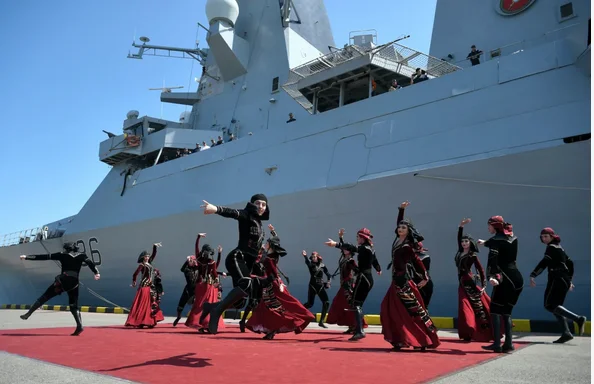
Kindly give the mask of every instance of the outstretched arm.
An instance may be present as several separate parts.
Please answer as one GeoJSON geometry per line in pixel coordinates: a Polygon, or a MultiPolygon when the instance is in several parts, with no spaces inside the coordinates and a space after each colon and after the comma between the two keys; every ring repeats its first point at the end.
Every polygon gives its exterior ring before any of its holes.
{"type": "Polygon", "coordinates": [[[156,257],[157,253],[157,249],[159,245],[160,247],[160,243],[154,243],[153,246],[152,253],[149,259],[149,263],[152,263],[156,257]]]}
{"type": "Polygon", "coordinates": [[[402,202],[398,209],[398,213],[395,232],[397,235],[397,229],[399,224],[404,218],[404,214],[406,207],[407,207],[411,204],[408,201],[402,202]]]}
{"type": "Polygon", "coordinates": [[[52,254],[28,255],[21,255],[20,258],[24,260],[44,261],[51,260],[59,261],[62,259],[63,255],[62,253],[54,253],[52,254]]]}
{"type": "Polygon", "coordinates": [[[85,259],[84,261],[92,272],[97,276],[99,275],[99,272],[94,262],[85,254],[85,259]]]}
{"type": "Polygon", "coordinates": [[[218,254],[216,264],[216,268],[218,268],[221,260],[223,250],[221,245],[220,244],[217,248],[218,254]]]}

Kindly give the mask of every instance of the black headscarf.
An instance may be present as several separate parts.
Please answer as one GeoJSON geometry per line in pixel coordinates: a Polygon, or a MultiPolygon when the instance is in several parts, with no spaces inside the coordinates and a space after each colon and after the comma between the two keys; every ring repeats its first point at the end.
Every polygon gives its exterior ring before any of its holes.
{"type": "Polygon", "coordinates": [[[143,263],[143,261],[144,257],[150,255],[146,250],[144,251],[142,251],[139,256],[137,260],[137,263],[143,263]]]}
{"type": "Polygon", "coordinates": [[[268,243],[274,254],[275,254],[281,257],[287,255],[287,251],[280,245],[280,239],[276,236],[274,236],[268,239],[268,243]]]}
{"type": "Polygon", "coordinates": [[[264,194],[256,194],[251,197],[250,202],[246,204],[245,210],[249,212],[253,215],[257,217],[262,221],[266,221],[269,220],[270,215],[270,211],[267,198],[264,194]],[[266,202],[266,209],[264,213],[260,216],[257,215],[257,208],[254,203],[258,200],[260,200],[266,202]]]}

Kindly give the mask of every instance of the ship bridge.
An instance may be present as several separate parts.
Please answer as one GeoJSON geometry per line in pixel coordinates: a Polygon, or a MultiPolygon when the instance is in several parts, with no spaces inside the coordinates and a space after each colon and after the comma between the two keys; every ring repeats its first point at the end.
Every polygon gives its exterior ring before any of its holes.
{"type": "Polygon", "coordinates": [[[443,60],[430,56],[396,43],[400,39],[377,47],[372,44],[351,44],[295,68],[291,69],[287,82],[282,86],[285,91],[307,110],[313,114],[333,109],[386,92],[390,89],[393,80],[397,80],[398,84],[403,87],[411,85],[411,77],[418,68],[425,71],[429,79],[436,78],[461,69],[461,68],[443,60]]]}

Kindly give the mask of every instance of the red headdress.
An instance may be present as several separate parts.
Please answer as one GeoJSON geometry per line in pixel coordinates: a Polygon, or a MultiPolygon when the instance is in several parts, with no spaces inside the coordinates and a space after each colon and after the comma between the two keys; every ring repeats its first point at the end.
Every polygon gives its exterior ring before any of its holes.
{"type": "Polygon", "coordinates": [[[551,243],[555,244],[559,244],[561,240],[559,236],[555,233],[553,229],[549,227],[545,227],[547,228],[542,229],[540,234],[543,235],[543,234],[547,234],[551,235],[552,239],[551,243]]]}
{"type": "Polygon", "coordinates": [[[370,230],[366,228],[361,228],[357,233],[357,235],[362,237],[369,241],[371,244],[371,238],[372,240],[373,236],[370,231],[370,230]]]}
{"type": "Polygon", "coordinates": [[[513,228],[511,224],[504,221],[504,220],[502,216],[493,216],[488,220],[488,224],[492,225],[498,233],[503,233],[508,236],[513,234],[513,228]]]}

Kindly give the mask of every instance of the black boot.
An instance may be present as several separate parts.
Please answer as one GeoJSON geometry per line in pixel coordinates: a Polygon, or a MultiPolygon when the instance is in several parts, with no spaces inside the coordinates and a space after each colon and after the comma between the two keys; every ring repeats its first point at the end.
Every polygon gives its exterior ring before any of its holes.
{"type": "Polygon", "coordinates": [[[30,317],[33,312],[42,306],[43,302],[42,302],[38,299],[31,307],[26,314],[20,316],[20,317],[22,320],[26,320],[30,317]]]}
{"type": "Polygon", "coordinates": [[[327,302],[323,302],[322,311],[319,323],[319,326],[323,328],[327,328],[327,327],[324,323],[325,318],[327,314],[329,306],[329,302],[325,301],[327,302]]]}
{"type": "Polygon", "coordinates": [[[505,334],[505,339],[504,343],[502,347],[502,352],[506,353],[515,350],[512,340],[512,321],[511,316],[502,316],[503,318],[505,334]]]}
{"type": "Polygon", "coordinates": [[[365,335],[363,332],[363,315],[361,307],[356,307],[355,310],[355,314],[356,326],[354,335],[348,340],[351,341],[356,341],[361,339],[365,337],[365,335]]]}
{"type": "Polygon", "coordinates": [[[560,343],[560,344],[564,343],[573,339],[573,335],[571,333],[566,319],[562,316],[555,314],[554,316],[556,317],[561,326],[562,334],[560,338],[552,342],[555,343],[560,343]]]}
{"type": "Polygon", "coordinates": [[[80,335],[83,331],[82,321],[80,313],[77,307],[70,306],[70,311],[74,318],[77,325],[77,327],[75,331],[70,335],[72,336],[76,336],[80,335]]]}
{"type": "Polygon", "coordinates": [[[218,325],[219,319],[225,310],[229,308],[238,300],[246,296],[245,292],[238,287],[234,287],[228,294],[221,302],[215,303],[205,303],[203,307],[203,312],[199,321],[202,322],[206,316],[210,314],[209,324],[208,329],[211,334],[216,334],[218,331],[218,325]]]}
{"type": "Polygon", "coordinates": [[[173,323],[173,326],[176,327],[182,316],[182,314],[183,308],[179,308],[178,306],[177,312],[177,316],[173,323]]]}
{"type": "Polygon", "coordinates": [[[248,316],[252,309],[251,305],[250,307],[249,305],[244,311],[242,317],[242,318],[239,323],[240,331],[240,332],[245,333],[245,324],[248,316]]]}
{"type": "Polygon", "coordinates": [[[482,349],[497,352],[502,352],[501,343],[501,319],[499,315],[495,314],[491,314],[493,331],[494,341],[491,345],[486,346],[482,346],[482,349]]]}
{"type": "Polygon", "coordinates": [[[577,324],[579,329],[578,328],[578,333],[581,337],[582,336],[584,332],[584,328],[586,320],[587,319],[583,316],[579,316],[576,314],[568,310],[562,306],[557,306],[553,312],[554,315],[558,315],[571,320],[577,324]]]}

